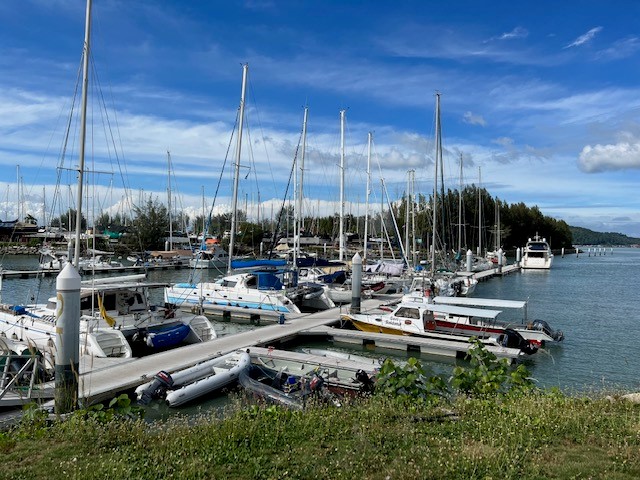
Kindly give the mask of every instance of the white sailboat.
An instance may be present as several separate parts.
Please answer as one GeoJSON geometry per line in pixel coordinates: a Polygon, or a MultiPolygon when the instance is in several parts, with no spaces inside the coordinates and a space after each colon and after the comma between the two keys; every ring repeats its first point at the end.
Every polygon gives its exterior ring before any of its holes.
{"type": "MultiPolygon", "coordinates": [[[[81,353],[98,357],[129,357],[133,355],[130,343],[138,338],[152,348],[164,348],[183,342],[197,342],[215,338],[215,331],[212,324],[205,317],[177,312],[170,306],[157,306],[149,303],[149,288],[158,287],[141,281],[140,277],[120,277],[101,280],[93,278],[83,283],[81,290],[80,321],[81,353]]],[[[45,304],[16,305],[0,304],[0,330],[6,337],[33,344],[43,352],[51,351],[55,346],[58,333],[56,327],[56,309],[57,301],[54,296],[45,304]]],[[[76,221],[74,267],[78,270],[80,263],[80,250],[86,122],[88,76],[88,58],[90,54],[91,0],[87,0],[85,39],[83,53],[83,80],[80,131],[80,157],[78,175],[78,207],[76,221]]]]}
{"type": "Polygon", "coordinates": [[[211,314],[220,314],[224,312],[233,312],[257,316],[301,313],[299,309],[287,294],[291,291],[289,287],[297,287],[297,278],[293,279],[288,272],[267,270],[232,273],[232,261],[235,245],[237,225],[237,201],[245,102],[248,71],[248,64],[243,64],[241,99],[239,109],[239,120],[234,173],[231,226],[228,256],[227,275],[214,282],[179,283],[166,287],[164,291],[165,302],[181,307],[196,308],[211,314]]]}

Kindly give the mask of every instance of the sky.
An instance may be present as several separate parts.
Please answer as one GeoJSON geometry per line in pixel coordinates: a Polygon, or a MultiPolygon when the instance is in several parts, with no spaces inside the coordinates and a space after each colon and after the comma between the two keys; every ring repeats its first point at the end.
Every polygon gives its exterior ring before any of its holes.
{"type": "MultiPolygon", "coordinates": [[[[445,189],[474,184],[509,204],[523,203],[570,225],[640,237],[640,61],[640,2],[570,1],[312,1],[95,0],[93,6],[88,102],[83,210],[90,219],[104,212],[119,213],[150,197],[166,204],[170,190],[173,207],[193,215],[230,210],[243,63],[249,66],[239,173],[238,204],[253,219],[270,217],[302,186],[305,216],[336,212],[340,201],[341,161],[343,157],[345,212],[363,216],[368,202],[372,214],[383,202],[399,200],[407,188],[408,170],[415,170],[415,192],[428,195],[433,190],[436,92],[440,97],[445,189]],[[302,157],[301,135],[305,105],[308,109],[303,175],[291,176],[294,160],[302,157]],[[369,157],[371,189],[367,200],[367,165],[369,157]],[[373,136],[368,156],[368,132],[373,136]],[[344,109],[344,129],[339,120],[344,109]]],[[[79,157],[80,78],[86,8],[84,0],[2,0],[0,10],[0,219],[12,220],[29,212],[41,222],[76,204],[79,157]]]]}

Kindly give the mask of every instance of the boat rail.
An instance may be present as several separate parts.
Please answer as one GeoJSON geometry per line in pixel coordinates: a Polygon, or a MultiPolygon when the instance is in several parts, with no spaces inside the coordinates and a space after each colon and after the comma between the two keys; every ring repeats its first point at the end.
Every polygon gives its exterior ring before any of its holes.
{"type": "Polygon", "coordinates": [[[2,369],[2,375],[0,378],[0,400],[2,400],[10,391],[28,399],[32,399],[34,391],[39,391],[36,384],[38,375],[37,374],[42,366],[41,361],[38,355],[23,355],[11,353],[6,353],[0,357],[0,365],[4,362],[2,369]],[[20,363],[24,362],[20,368],[16,371],[12,371],[11,367],[16,361],[20,363]]]}

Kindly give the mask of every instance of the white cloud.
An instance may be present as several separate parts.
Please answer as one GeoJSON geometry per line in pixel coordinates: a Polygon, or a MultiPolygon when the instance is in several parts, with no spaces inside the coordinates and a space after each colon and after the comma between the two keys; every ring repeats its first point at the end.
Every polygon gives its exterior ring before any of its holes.
{"type": "Polygon", "coordinates": [[[588,146],[583,148],[578,160],[578,167],[585,172],[592,173],[614,170],[633,169],[640,169],[640,143],[633,143],[624,142],[616,144],[588,146]]]}
{"type": "Polygon", "coordinates": [[[618,40],[609,48],[599,51],[596,55],[597,58],[605,60],[617,60],[630,57],[636,53],[640,48],[640,38],[633,36],[618,40]]]}
{"type": "Polygon", "coordinates": [[[491,141],[494,143],[500,145],[504,147],[510,147],[514,144],[514,140],[511,138],[505,137],[501,137],[491,141]]]}
{"type": "Polygon", "coordinates": [[[463,116],[463,120],[464,122],[469,124],[474,125],[486,126],[486,122],[484,118],[480,115],[473,114],[472,112],[468,111],[466,112],[465,112],[463,116]]]}
{"type": "Polygon", "coordinates": [[[525,29],[519,26],[514,28],[511,32],[508,32],[504,33],[498,37],[499,40],[503,40],[515,38],[523,38],[527,37],[529,32],[525,29]]]}
{"type": "Polygon", "coordinates": [[[597,34],[604,28],[599,26],[591,29],[587,32],[579,37],[571,43],[565,46],[564,49],[580,46],[592,40],[595,36],[597,34]]]}

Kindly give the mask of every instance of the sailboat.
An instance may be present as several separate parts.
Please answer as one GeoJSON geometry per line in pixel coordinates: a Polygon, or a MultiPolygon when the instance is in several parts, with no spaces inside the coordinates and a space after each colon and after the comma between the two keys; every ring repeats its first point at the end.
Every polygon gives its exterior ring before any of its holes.
{"type": "Polygon", "coordinates": [[[176,305],[183,308],[197,308],[201,311],[212,314],[221,314],[225,312],[238,313],[245,315],[276,316],[300,313],[299,309],[287,293],[297,287],[297,274],[288,269],[277,269],[267,268],[236,272],[232,272],[232,264],[237,226],[237,202],[246,91],[248,72],[248,64],[244,64],[243,68],[241,97],[239,109],[239,120],[236,152],[232,202],[232,214],[228,256],[227,275],[214,282],[187,283],[178,283],[164,288],[164,298],[166,303],[176,305]]]}
{"type": "MultiPolygon", "coordinates": [[[[439,224],[437,219],[440,211],[438,204],[438,176],[443,180],[442,169],[443,165],[442,158],[442,145],[440,113],[440,93],[436,93],[435,124],[435,140],[434,183],[432,211],[432,238],[430,268],[428,277],[424,274],[413,278],[410,288],[410,292],[431,296],[435,294],[443,296],[464,296],[469,295],[474,291],[478,281],[468,275],[460,276],[450,270],[445,258],[438,259],[437,252],[445,252],[447,247],[443,246],[438,249],[439,238],[438,234],[439,224]]],[[[441,196],[444,198],[444,189],[441,196]]]]}
{"type": "MultiPolygon", "coordinates": [[[[80,337],[81,354],[99,357],[131,357],[134,353],[132,347],[141,343],[151,349],[172,347],[182,343],[194,343],[215,338],[216,334],[213,326],[207,317],[179,312],[171,305],[155,305],[150,302],[150,288],[163,288],[164,284],[150,284],[143,281],[143,276],[129,276],[97,280],[93,278],[82,283],[80,295],[80,337]]],[[[57,299],[53,297],[45,304],[16,305],[0,304],[0,330],[6,337],[34,345],[43,352],[50,352],[55,348],[57,335],[56,322],[57,299]]],[[[83,81],[81,110],[78,182],[78,201],[73,266],[78,269],[80,261],[82,207],[87,98],[90,45],[91,10],[92,0],[87,0],[85,38],[83,54],[83,81]]]]}

